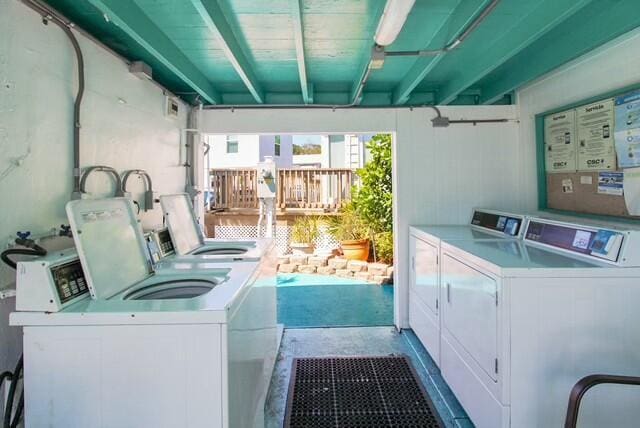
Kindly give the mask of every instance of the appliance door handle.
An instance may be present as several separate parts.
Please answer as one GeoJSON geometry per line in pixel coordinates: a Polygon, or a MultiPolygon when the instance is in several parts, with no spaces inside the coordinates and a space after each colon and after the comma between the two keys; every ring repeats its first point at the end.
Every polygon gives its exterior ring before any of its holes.
{"type": "Polygon", "coordinates": [[[447,302],[450,303],[450,291],[451,285],[448,281],[446,284],[446,290],[447,302]]]}

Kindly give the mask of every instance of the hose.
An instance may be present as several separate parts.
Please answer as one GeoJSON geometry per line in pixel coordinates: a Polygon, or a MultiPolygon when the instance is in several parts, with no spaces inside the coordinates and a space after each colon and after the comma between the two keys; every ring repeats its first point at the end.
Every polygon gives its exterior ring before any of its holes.
{"type": "Polygon", "coordinates": [[[13,375],[10,371],[6,371],[0,374],[0,390],[5,380],[8,380],[10,382],[12,379],[13,375]]]}
{"type": "Polygon", "coordinates": [[[86,168],[83,173],[79,185],[79,191],[82,193],[86,193],[86,182],[91,173],[95,171],[101,171],[106,172],[112,175],[116,182],[115,196],[123,196],[122,186],[122,182],[120,176],[117,171],[113,168],[108,166],[100,165],[94,165],[86,168]]]}
{"type": "Polygon", "coordinates": [[[12,420],[11,416],[13,412],[13,405],[15,394],[23,369],[23,355],[21,355],[12,376],[11,383],[8,392],[7,402],[4,411],[3,424],[3,428],[16,428],[20,420],[22,414],[24,403],[24,387],[19,399],[19,401],[15,409],[15,414],[12,420]]]}
{"type": "MultiPolygon", "coordinates": [[[[14,402],[16,390],[23,371],[23,355],[21,355],[13,373],[6,371],[0,374],[0,385],[1,387],[5,380],[10,380],[10,384],[6,404],[4,407],[3,428],[17,428],[20,421],[24,407],[24,384],[14,412],[14,402]],[[10,416],[14,413],[13,420],[10,416]]],[[[19,237],[15,239],[15,243],[27,248],[13,248],[3,251],[0,256],[3,262],[14,269],[18,268],[16,263],[8,256],[15,255],[46,256],[47,252],[44,248],[36,244],[34,240],[28,238],[28,233],[24,234],[18,233],[19,237]]]]}
{"type": "Polygon", "coordinates": [[[18,264],[9,257],[11,255],[22,255],[39,256],[43,256],[47,254],[47,251],[43,248],[33,243],[34,247],[32,248],[13,248],[3,251],[0,255],[1,260],[11,268],[16,269],[18,264]]]}
{"type": "MultiPolygon", "coordinates": [[[[149,174],[145,170],[137,169],[133,170],[129,170],[124,173],[121,179],[122,193],[125,194],[127,193],[126,186],[128,180],[131,175],[136,174],[144,178],[146,182],[146,188],[144,196],[144,208],[145,212],[152,209],[154,204],[153,185],[152,180],[149,174]]],[[[140,212],[140,208],[138,204],[138,213],[140,212]]]]}

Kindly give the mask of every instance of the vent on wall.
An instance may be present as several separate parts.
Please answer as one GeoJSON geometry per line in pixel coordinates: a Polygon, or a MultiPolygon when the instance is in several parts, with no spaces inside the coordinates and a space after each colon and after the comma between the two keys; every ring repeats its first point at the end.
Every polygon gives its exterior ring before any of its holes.
{"type": "Polygon", "coordinates": [[[177,118],[179,113],[179,105],[178,100],[172,97],[166,95],[165,100],[166,98],[165,109],[165,115],[170,118],[177,118]]]}

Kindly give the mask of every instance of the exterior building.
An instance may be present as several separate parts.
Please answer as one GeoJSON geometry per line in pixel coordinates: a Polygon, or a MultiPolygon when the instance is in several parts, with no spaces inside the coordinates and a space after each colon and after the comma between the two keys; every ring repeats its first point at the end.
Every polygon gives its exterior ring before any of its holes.
{"type": "Polygon", "coordinates": [[[344,168],[357,169],[363,167],[370,157],[369,152],[366,147],[366,143],[370,141],[374,134],[347,134],[343,135],[321,135],[320,140],[321,150],[319,154],[315,154],[293,155],[293,165],[296,167],[311,168],[344,168]]]}
{"type": "Polygon", "coordinates": [[[272,156],[279,168],[288,168],[293,166],[293,147],[291,135],[208,135],[207,141],[210,147],[208,155],[208,168],[253,168],[267,156],[272,156]]]}

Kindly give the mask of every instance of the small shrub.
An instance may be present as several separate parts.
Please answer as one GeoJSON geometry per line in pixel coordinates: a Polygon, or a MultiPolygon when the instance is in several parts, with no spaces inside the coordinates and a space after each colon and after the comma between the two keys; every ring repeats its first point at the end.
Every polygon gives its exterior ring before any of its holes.
{"type": "Polygon", "coordinates": [[[297,218],[296,219],[292,227],[291,234],[291,241],[295,243],[304,243],[309,244],[313,243],[320,233],[320,226],[322,221],[317,216],[302,216],[297,218]]]}
{"type": "Polygon", "coordinates": [[[375,253],[378,260],[385,263],[389,264],[393,264],[394,253],[393,248],[393,232],[381,232],[376,234],[375,233],[374,241],[375,253]]]}
{"type": "Polygon", "coordinates": [[[356,211],[369,226],[376,232],[392,232],[393,223],[392,210],[392,136],[388,134],[377,134],[366,144],[371,154],[371,160],[362,168],[356,171],[361,180],[361,187],[355,191],[353,202],[356,211]]]}
{"type": "Polygon", "coordinates": [[[328,231],[337,241],[357,240],[368,239],[370,236],[369,227],[363,220],[356,211],[353,203],[349,203],[340,210],[340,215],[331,217],[328,222],[328,231]]]}

